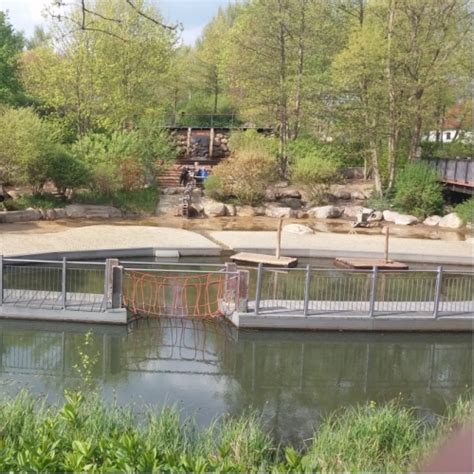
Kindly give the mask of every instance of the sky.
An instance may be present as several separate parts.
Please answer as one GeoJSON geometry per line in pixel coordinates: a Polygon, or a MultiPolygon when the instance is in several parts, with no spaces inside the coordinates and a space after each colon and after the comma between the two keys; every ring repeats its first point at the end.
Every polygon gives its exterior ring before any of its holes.
{"type": "MultiPolygon", "coordinates": [[[[183,41],[186,44],[192,45],[201,32],[203,28],[212,18],[216,14],[219,7],[227,5],[232,0],[155,0],[166,20],[171,23],[180,22],[184,28],[182,35],[183,41]]],[[[44,6],[51,3],[51,0],[0,0],[0,10],[4,11],[8,10],[10,22],[16,30],[23,31],[27,37],[31,35],[35,25],[42,25],[45,21],[42,15],[44,6]]]]}

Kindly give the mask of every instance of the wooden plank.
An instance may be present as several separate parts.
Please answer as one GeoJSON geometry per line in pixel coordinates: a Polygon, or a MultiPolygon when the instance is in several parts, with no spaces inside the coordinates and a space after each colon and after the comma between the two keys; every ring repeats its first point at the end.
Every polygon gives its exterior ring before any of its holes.
{"type": "Polygon", "coordinates": [[[381,270],[408,270],[409,266],[401,262],[394,261],[390,260],[386,261],[384,259],[380,259],[348,258],[336,258],[334,261],[334,265],[339,268],[351,269],[366,270],[370,270],[377,266],[381,270]]]}
{"type": "Polygon", "coordinates": [[[241,252],[230,257],[231,260],[238,263],[244,263],[257,265],[261,263],[266,266],[292,267],[296,266],[298,262],[297,258],[280,256],[278,257],[271,255],[252,253],[241,252]]]}

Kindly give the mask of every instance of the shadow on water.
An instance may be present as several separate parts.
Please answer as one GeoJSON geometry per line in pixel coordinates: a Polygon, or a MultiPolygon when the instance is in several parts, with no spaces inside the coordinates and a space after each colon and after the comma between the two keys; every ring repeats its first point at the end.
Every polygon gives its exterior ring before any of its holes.
{"type": "MultiPolygon", "coordinates": [[[[98,356],[93,375],[98,388],[106,399],[117,399],[119,403],[133,403],[138,411],[145,404],[157,405],[177,404],[184,416],[195,415],[199,424],[206,425],[212,419],[224,413],[238,415],[250,407],[262,413],[264,424],[278,439],[296,441],[309,437],[322,416],[339,408],[372,400],[380,402],[399,397],[407,404],[417,408],[427,420],[440,413],[461,394],[472,389],[472,339],[470,334],[345,333],[253,331],[239,331],[223,322],[164,319],[140,320],[127,327],[94,326],[90,351],[98,356]]],[[[77,386],[80,381],[75,367],[79,362],[79,349],[90,327],[83,325],[1,321],[0,326],[0,392],[13,394],[25,386],[37,393],[46,393],[51,400],[61,397],[64,388],[77,386]]]]}

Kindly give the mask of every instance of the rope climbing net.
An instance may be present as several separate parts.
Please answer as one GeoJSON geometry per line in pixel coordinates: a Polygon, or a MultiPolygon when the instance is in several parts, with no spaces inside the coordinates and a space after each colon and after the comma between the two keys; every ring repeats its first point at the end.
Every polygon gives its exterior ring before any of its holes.
{"type": "Polygon", "coordinates": [[[237,306],[238,294],[238,274],[219,272],[199,273],[174,275],[164,274],[157,272],[150,273],[145,271],[126,270],[125,275],[123,297],[125,306],[134,314],[152,317],[175,317],[209,319],[232,313],[237,306]]]}

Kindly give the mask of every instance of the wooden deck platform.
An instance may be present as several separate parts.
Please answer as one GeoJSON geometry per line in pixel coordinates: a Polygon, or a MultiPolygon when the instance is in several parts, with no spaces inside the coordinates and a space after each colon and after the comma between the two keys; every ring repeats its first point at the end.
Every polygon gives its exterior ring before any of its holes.
{"type": "Polygon", "coordinates": [[[370,270],[376,267],[381,270],[408,270],[409,266],[405,263],[389,260],[380,259],[360,258],[336,258],[334,261],[334,265],[339,268],[347,269],[364,270],[370,270]]]}
{"type": "Polygon", "coordinates": [[[298,264],[298,259],[293,257],[286,257],[282,256],[278,257],[273,255],[269,255],[254,253],[250,253],[242,252],[234,255],[229,258],[236,263],[245,264],[257,265],[261,262],[264,266],[287,267],[294,267],[298,264]]]}

